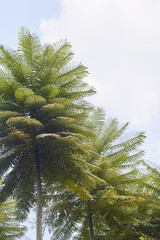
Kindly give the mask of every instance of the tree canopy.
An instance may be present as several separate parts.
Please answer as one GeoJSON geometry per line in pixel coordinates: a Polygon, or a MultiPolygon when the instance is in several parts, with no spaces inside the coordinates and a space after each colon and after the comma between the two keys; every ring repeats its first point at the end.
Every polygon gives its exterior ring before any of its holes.
{"type": "Polygon", "coordinates": [[[87,68],[81,64],[71,62],[74,55],[71,50],[71,44],[66,40],[61,40],[55,43],[42,45],[38,36],[30,33],[28,29],[22,27],[19,32],[18,50],[14,50],[0,45],[0,177],[4,180],[0,192],[0,239],[15,239],[23,235],[24,229],[17,224],[16,217],[20,220],[25,220],[32,207],[36,207],[37,213],[36,222],[37,240],[42,240],[42,218],[52,232],[53,239],[68,240],[75,234],[74,239],[81,240],[101,240],[105,239],[132,240],[160,239],[160,220],[159,215],[160,203],[159,172],[157,168],[152,168],[143,161],[144,151],[139,150],[145,139],[144,132],[129,134],[125,133],[129,123],[120,126],[117,119],[106,119],[104,109],[96,108],[85,99],[95,94],[95,89],[87,84],[84,79],[88,74],[87,68]],[[13,208],[15,204],[16,210],[16,216],[13,208]],[[43,208],[46,212],[43,217],[43,208]],[[8,198],[17,200],[14,202],[8,198]]]}

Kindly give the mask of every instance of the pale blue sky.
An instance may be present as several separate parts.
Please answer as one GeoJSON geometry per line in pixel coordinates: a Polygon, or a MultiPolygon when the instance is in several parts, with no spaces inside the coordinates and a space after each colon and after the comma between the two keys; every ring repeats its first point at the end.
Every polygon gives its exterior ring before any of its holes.
{"type": "Polygon", "coordinates": [[[39,27],[42,19],[47,19],[47,20],[53,17],[55,18],[59,16],[60,10],[60,1],[58,0],[6,0],[2,2],[1,1],[0,22],[0,43],[3,43],[8,46],[11,47],[15,48],[17,43],[17,36],[20,26],[24,26],[30,29],[31,32],[36,32],[39,36],[40,34],[39,27]]]}
{"type": "MultiPolygon", "coordinates": [[[[95,104],[104,108],[108,117],[115,117],[119,119],[120,123],[130,122],[130,126],[129,131],[145,130],[147,137],[144,147],[146,154],[145,159],[160,164],[160,75],[160,0],[136,0],[132,1],[124,0],[31,0],[7,0],[1,3],[0,26],[0,42],[10,47],[16,48],[18,31],[21,26],[29,27],[30,31],[38,34],[43,42],[53,42],[66,37],[72,44],[77,59],[89,67],[90,76],[86,80],[97,88],[98,94],[92,100],[95,104]]],[[[31,230],[28,235],[32,240],[36,240],[31,230]]],[[[44,240],[48,240],[50,238],[46,235],[44,240]]]]}

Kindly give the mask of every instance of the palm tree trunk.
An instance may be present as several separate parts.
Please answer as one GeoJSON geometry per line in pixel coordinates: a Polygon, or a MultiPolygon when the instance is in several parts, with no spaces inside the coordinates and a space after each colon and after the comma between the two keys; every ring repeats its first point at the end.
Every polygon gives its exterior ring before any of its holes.
{"type": "Polygon", "coordinates": [[[37,147],[35,151],[36,161],[36,174],[37,190],[37,211],[36,228],[36,239],[38,240],[42,240],[42,186],[40,172],[40,165],[39,160],[37,147]]]}
{"type": "Polygon", "coordinates": [[[90,240],[94,240],[94,235],[93,222],[92,215],[90,211],[89,202],[88,205],[88,218],[89,222],[90,234],[90,240]]]}

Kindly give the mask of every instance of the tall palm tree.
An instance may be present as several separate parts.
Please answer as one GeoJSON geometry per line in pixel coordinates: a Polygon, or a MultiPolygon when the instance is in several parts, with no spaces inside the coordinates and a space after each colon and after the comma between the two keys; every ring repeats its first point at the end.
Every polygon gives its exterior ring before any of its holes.
{"type": "Polygon", "coordinates": [[[86,68],[81,64],[74,64],[70,62],[73,57],[71,50],[71,45],[66,40],[51,44],[41,45],[39,38],[35,34],[31,34],[27,29],[21,28],[19,34],[19,44],[17,52],[0,45],[0,62],[1,66],[0,75],[0,144],[1,148],[0,165],[0,175],[4,177],[4,181],[3,186],[0,192],[0,201],[3,202],[10,196],[14,196],[17,201],[17,207],[19,210],[19,218],[24,219],[35,202],[37,202],[37,240],[42,240],[42,213],[43,197],[45,194],[45,189],[55,182],[60,182],[75,191],[85,199],[89,199],[90,195],[84,185],[94,186],[98,178],[91,173],[92,165],[85,160],[90,156],[95,156],[95,152],[91,150],[90,145],[83,141],[92,135],[86,124],[86,120],[88,113],[93,107],[82,98],[95,94],[95,90],[82,80],[88,73],[86,68]]]}
{"type": "Polygon", "coordinates": [[[145,152],[138,150],[138,148],[144,141],[145,137],[143,132],[137,133],[129,136],[124,134],[128,124],[119,127],[118,121],[114,119],[105,120],[105,112],[101,109],[97,109],[90,117],[88,123],[95,135],[90,138],[90,142],[97,153],[96,157],[88,157],[88,162],[99,168],[92,169],[94,174],[106,182],[102,185],[97,185],[89,191],[93,197],[89,200],[83,200],[73,193],[68,189],[64,189],[61,185],[55,185],[52,189],[51,196],[52,200],[46,212],[46,224],[48,224],[53,234],[53,239],[71,239],[71,236],[76,232],[77,234],[75,239],[89,239],[93,240],[104,239],[117,239],[118,233],[124,234],[129,224],[132,224],[132,229],[139,221],[136,215],[133,215],[134,211],[143,200],[141,193],[135,193],[136,188],[142,181],[141,176],[135,168],[136,165],[145,152]]]}

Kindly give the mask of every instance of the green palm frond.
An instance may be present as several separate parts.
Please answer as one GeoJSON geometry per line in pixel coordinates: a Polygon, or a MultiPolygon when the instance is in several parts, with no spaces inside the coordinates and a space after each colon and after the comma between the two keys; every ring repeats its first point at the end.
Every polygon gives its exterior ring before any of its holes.
{"type": "Polygon", "coordinates": [[[19,58],[17,52],[12,50],[5,49],[4,46],[0,45],[0,63],[4,68],[8,69],[16,81],[20,83],[24,83],[25,80],[21,65],[19,61],[19,58]]]}
{"type": "Polygon", "coordinates": [[[19,37],[19,43],[18,52],[20,57],[25,61],[32,67],[34,67],[35,61],[36,61],[38,56],[41,54],[42,50],[42,49],[39,37],[35,34],[31,34],[29,30],[23,27],[20,28],[18,39],[19,37]]]}
{"type": "MultiPolygon", "coordinates": [[[[23,236],[26,229],[25,227],[19,225],[19,223],[16,219],[16,215],[17,213],[15,207],[15,201],[9,199],[3,203],[1,203],[0,208],[0,239],[5,240],[14,240],[19,239],[23,236]]],[[[1,183],[2,185],[2,182],[1,183]]]]}

